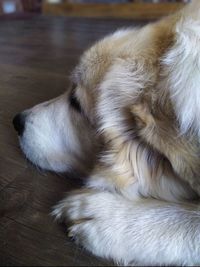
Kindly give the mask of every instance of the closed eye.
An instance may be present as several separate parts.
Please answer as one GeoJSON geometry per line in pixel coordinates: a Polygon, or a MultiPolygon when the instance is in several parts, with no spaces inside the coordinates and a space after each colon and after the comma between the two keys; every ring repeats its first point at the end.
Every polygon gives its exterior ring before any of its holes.
{"type": "Polygon", "coordinates": [[[76,96],[75,95],[74,91],[72,91],[72,93],[70,95],[69,100],[71,107],[73,107],[76,111],[81,112],[81,110],[82,110],[79,102],[76,96]]]}

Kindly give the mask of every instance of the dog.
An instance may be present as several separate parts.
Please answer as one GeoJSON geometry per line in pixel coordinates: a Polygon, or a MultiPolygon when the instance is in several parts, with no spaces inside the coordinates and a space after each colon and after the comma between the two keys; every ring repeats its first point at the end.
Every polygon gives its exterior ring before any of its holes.
{"type": "Polygon", "coordinates": [[[200,209],[198,200],[200,193],[200,1],[194,1],[175,14],[142,27],[119,30],[101,40],[84,53],[71,76],[71,87],[60,97],[38,105],[17,115],[13,120],[14,126],[18,133],[21,148],[28,159],[40,168],[57,172],[69,172],[74,170],[88,177],[83,188],[71,193],[54,208],[53,215],[58,219],[72,222],[68,233],[79,244],[94,254],[123,265],[200,265],[200,209]]]}

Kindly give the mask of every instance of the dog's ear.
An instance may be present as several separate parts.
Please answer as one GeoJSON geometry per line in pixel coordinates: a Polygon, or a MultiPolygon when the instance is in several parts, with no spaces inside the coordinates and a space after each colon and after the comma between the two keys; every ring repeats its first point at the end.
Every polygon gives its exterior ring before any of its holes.
{"type": "Polygon", "coordinates": [[[175,41],[173,45],[165,55],[163,59],[164,71],[164,77],[166,77],[165,88],[170,94],[177,118],[179,122],[181,131],[184,135],[189,130],[194,130],[200,137],[200,1],[194,1],[184,9],[180,14],[180,18],[174,28],[175,41]]]}
{"type": "Polygon", "coordinates": [[[131,107],[139,101],[142,94],[145,88],[150,87],[155,83],[156,77],[156,73],[154,64],[142,57],[135,59],[136,58],[122,59],[118,58],[104,78],[104,80],[101,84],[99,89],[101,92],[99,101],[97,109],[98,109],[97,114],[100,114],[100,130],[106,134],[106,138],[111,140],[119,136],[122,139],[133,138],[135,124],[132,117],[131,107]]]}

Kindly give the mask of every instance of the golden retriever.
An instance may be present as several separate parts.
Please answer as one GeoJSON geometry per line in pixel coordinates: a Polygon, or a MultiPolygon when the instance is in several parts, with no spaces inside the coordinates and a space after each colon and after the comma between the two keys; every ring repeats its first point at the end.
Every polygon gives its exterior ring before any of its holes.
{"type": "Polygon", "coordinates": [[[200,0],[194,1],[176,14],[150,24],[140,29],[136,28],[118,31],[98,42],[84,53],[71,76],[71,88],[63,95],[55,99],[36,106],[14,117],[14,125],[19,134],[21,148],[29,160],[41,168],[61,172],[75,170],[88,176],[85,188],[72,193],[54,208],[53,214],[56,218],[72,221],[69,233],[78,243],[96,255],[113,260],[117,263],[125,265],[200,265],[200,208],[197,200],[200,193],[200,0]]]}

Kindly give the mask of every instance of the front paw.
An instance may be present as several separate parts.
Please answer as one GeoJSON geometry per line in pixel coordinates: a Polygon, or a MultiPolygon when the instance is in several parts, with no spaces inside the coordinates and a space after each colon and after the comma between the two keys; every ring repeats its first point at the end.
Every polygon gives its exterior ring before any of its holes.
{"type": "Polygon", "coordinates": [[[199,265],[199,208],[188,204],[187,206],[148,199],[141,199],[131,202],[116,193],[112,193],[105,191],[99,191],[89,190],[76,192],[65,199],[55,207],[53,214],[58,219],[62,219],[70,223],[69,235],[74,238],[76,242],[94,254],[103,258],[112,259],[116,262],[122,265],[157,265],[179,265],[199,265]]]}
{"type": "Polygon", "coordinates": [[[116,203],[116,196],[108,192],[100,192],[92,190],[91,191],[83,192],[79,191],[69,196],[62,201],[56,206],[55,206],[52,214],[58,219],[64,220],[66,222],[72,224],[69,228],[69,236],[73,238],[75,242],[82,246],[94,254],[101,257],[108,258],[116,258],[115,255],[110,255],[117,252],[118,248],[116,238],[117,236],[115,230],[113,233],[113,229],[117,226],[112,227],[114,223],[112,219],[113,207],[116,212],[116,210],[114,207],[116,203]]]}
{"type": "Polygon", "coordinates": [[[70,194],[64,199],[57,204],[53,209],[52,215],[58,220],[61,221],[70,222],[68,221],[75,222],[76,222],[80,220],[81,219],[86,218],[85,212],[83,214],[83,210],[86,211],[84,210],[86,209],[82,207],[86,206],[87,199],[90,194],[89,192],[81,191],[75,191],[71,194],[70,194]]]}

